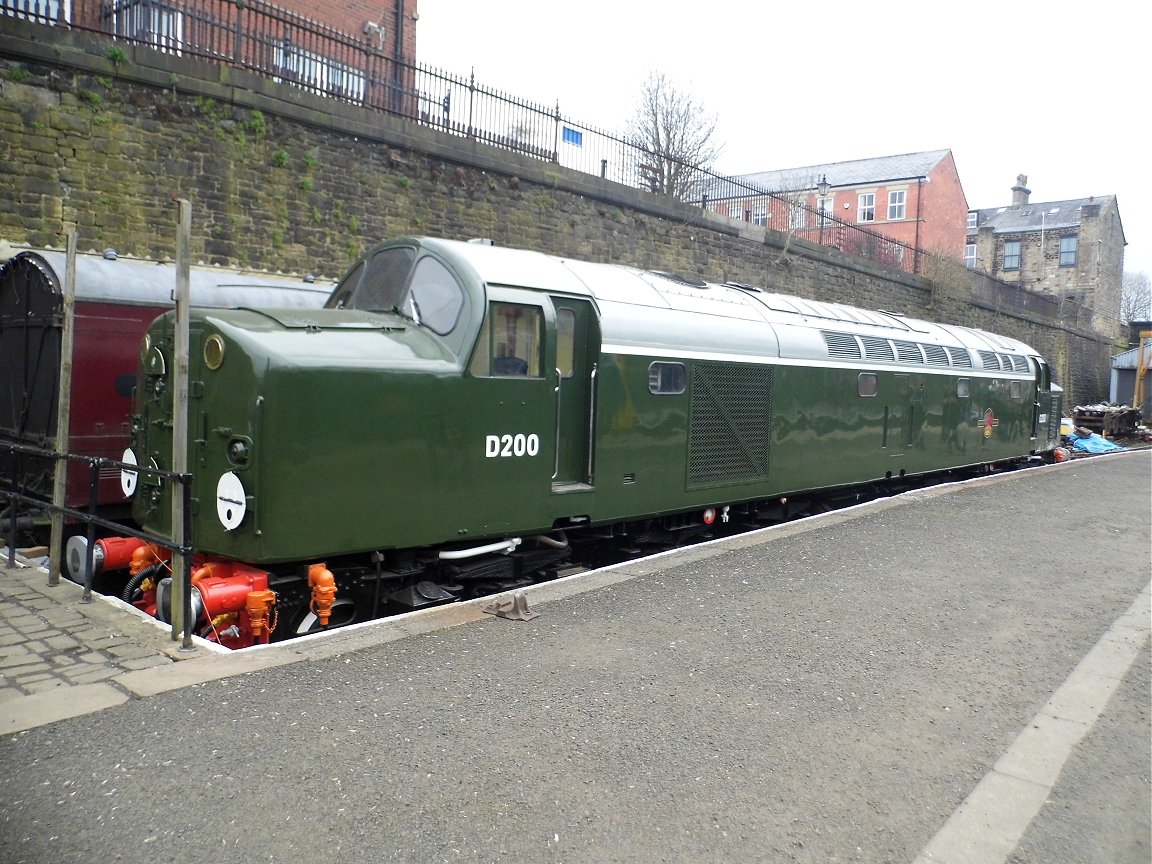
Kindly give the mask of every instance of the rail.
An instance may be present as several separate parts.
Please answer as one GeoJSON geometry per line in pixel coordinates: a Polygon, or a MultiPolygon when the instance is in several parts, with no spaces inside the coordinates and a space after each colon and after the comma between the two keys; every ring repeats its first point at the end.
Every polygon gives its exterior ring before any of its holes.
{"type": "MultiPolygon", "coordinates": [[[[84,524],[87,539],[83,575],[83,603],[92,602],[93,563],[97,526],[138,538],[170,550],[178,555],[182,566],[183,650],[192,650],[192,630],[194,623],[192,612],[191,560],[193,549],[191,520],[193,475],[174,473],[105,458],[58,452],[6,441],[0,448],[7,453],[9,471],[5,472],[3,484],[7,487],[1,494],[8,499],[7,566],[14,567],[19,525],[19,504],[25,504],[84,524]],[[183,516],[179,539],[163,537],[106,519],[99,515],[100,472],[104,467],[145,474],[180,484],[183,503],[183,516]],[[39,496],[28,494],[27,484],[19,481],[25,475],[23,462],[27,458],[87,464],[89,473],[89,502],[87,511],[58,505],[39,496]]],[[[50,554],[60,554],[60,550],[50,550],[50,554]]]]}

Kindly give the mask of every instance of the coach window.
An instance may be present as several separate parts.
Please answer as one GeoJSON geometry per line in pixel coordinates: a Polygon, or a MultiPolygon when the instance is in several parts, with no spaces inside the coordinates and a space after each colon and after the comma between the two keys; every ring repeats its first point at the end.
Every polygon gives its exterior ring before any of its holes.
{"type": "Polygon", "coordinates": [[[970,393],[970,379],[966,378],[958,378],[956,384],[956,393],[958,398],[968,398],[970,393]]]}
{"type": "Polygon", "coordinates": [[[685,367],[682,363],[670,362],[653,362],[649,368],[649,391],[656,395],[675,395],[684,393],[686,388],[686,372],[685,367]]]}
{"type": "Polygon", "coordinates": [[[484,377],[519,377],[542,378],[540,355],[543,313],[540,307],[510,303],[491,302],[470,367],[472,375],[484,377]]]}
{"type": "Polygon", "coordinates": [[[413,275],[409,292],[404,304],[406,314],[441,335],[449,334],[455,327],[464,303],[464,292],[449,270],[435,258],[425,257],[417,262],[413,275]]]}
{"type": "Polygon", "coordinates": [[[862,397],[872,397],[876,396],[878,388],[878,379],[876,373],[861,373],[858,377],[858,395],[862,397]]]}
{"type": "Polygon", "coordinates": [[[1010,398],[1018,400],[1022,395],[1022,386],[1020,381],[1011,381],[1009,385],[1009,394],[1010,398]]]}

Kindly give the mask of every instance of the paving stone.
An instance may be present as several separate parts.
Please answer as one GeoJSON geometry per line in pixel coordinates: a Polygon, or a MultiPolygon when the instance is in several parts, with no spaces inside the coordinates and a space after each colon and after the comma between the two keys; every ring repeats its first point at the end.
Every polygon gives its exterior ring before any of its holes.
{"type": "Polygon", "coordinates": [[[19,644],[0,646],[0,659],[10,656],[31,653],[25,643],[27,641],[22,639],[19,644]]]}
{"type": "Polygon", "coordinates": [[[115,671],[114,667],[106,663],[97,663],[95,664],[78,664],[64,669],[58,670],[58,673],[68,680],[73,680],[77,677],[99,669],[112,669],[115,671]]]}
{"type": "Polygon", "coordinates": [[[84,616],[69,609],[56,608],[43,611],[41,616],[46,622],[58,628],[65,628],[69,629],[78,628],[84,626],[86,620],[84,616]]]}
{"type": "Polygon", "coordinates": [[[121,670],[114,668],[99,668],[97,667],[81,675],[73,676],[70,680],[75,684],[84,684],[93,683],[107,679],[121,673],[121,670]]]}
{"type": "Polygon", "coordinates": [[[14,687],[0,687],[0,704],[11,699],[18,698],[25,695],[23,691],[14,687]]]}
{"type": "Polygon", "coordinates": [[[79,642],[69,635],[61,634],[61,635],[50,637],[45,640],[47,647],[55,651],[63,651],[76,650],[81,647],[79,642]]]}
{"type": "Polygon", "coordinates": [[[10,625],[19,632],[24,633],[29,629],[43,629],[43,620],[36,615],[28,614],[14,616],[8,619],[10,625]]]}
{"type": "Polygon", "coordinates": [[[155,654],[151,656],[127,659],[118,663],[119,666],[128,670],[137,670],[170,664],[174,661],[165,655],[155,654]]]}
{"type": "Polygon", "coordinates": [[[14,632],[9,633],[4,635],[0,635],[0,646],[4,646],[20,644],[26,641],[26,637],[22,634],[14,632]]]}
{"type": "Polygon", "coordinates": [[[3,673],[10,681],[23,675],[43,671],[48,671],[52,668],[47,662],[33,662],[18,666],[11,666],[3,669],[3,673]]]}
{"type": "Polygon", "coordinates": [[[21,650],[0,656],[0,669],[6,669],[15,667],[26,663],[38,659],[38,655],[23,646],[15,646],[23,649],[21,650]]]}
{"type": "Polygon", "coordinates": [[[107,649],[107,653],[118,659],[129,659],[142,657],[151,655],[155,653],[152,649],[137,645],[128,644],[114,646],[107,649]]]}
{"type": "MultiPolygon", "coordinates": [[[[66,686],[65,682],[55,677],[51,677],[42,681],[38,681],[30,684],[24,685],[24,689],[28,694],[43,692],[59,687],[66,686]]],[[[0,696],[1,701],[3,696],[0,696]]]]}
{"type": "Polygon", "coordinates": [[[15,679],[16,686],[25,687],[29,684],[55,677],[51,672],[39,672],[37,673],[20,676],[15,679]]]}

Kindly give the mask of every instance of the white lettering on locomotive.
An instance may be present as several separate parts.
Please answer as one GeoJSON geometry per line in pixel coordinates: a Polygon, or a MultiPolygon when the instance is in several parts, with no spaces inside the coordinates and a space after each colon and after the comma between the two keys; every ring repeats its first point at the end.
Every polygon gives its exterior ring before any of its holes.
{"type": "Polygon", "coordinates": [[[485,458],[536,456],[539,452],[539,437],[534,433],[525,435],[518,432],[518,434],[490,435],[485,436],[485,458]]]}

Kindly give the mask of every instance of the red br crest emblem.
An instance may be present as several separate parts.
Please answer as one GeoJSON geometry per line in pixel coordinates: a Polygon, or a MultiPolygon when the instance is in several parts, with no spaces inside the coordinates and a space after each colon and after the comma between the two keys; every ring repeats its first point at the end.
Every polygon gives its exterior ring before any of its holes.
{"type": "Polygon", "coordinates": [[[983,419],[980,424],[983,428],[983,434],[986,439],[992,437],[993,429],[998,426],[999,420],[995,418],[993,409],[989,408],[985,411],[983,419]]]}

